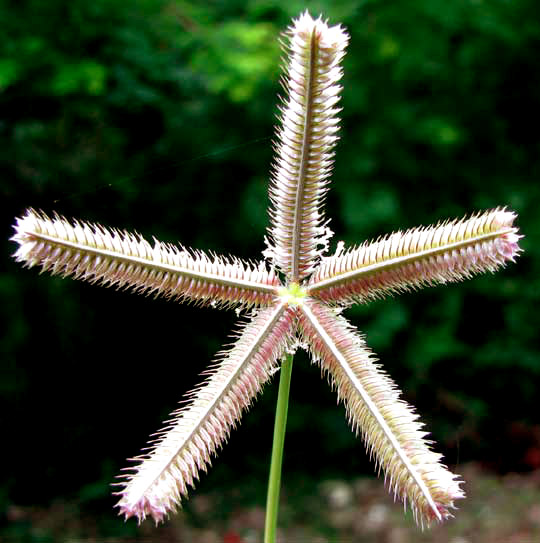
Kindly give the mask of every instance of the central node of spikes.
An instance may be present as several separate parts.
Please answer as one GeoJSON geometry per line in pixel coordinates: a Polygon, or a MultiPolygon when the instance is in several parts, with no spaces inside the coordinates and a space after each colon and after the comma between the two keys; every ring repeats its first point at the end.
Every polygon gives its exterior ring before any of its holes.
{"type": "Polygon", "coordinates": [[[295,282],[291,282],[288,286],[281,287],[278,291],[280,297],[283,303],[287,305],[302,305],[307,295],[307,290],[295,282]]]}

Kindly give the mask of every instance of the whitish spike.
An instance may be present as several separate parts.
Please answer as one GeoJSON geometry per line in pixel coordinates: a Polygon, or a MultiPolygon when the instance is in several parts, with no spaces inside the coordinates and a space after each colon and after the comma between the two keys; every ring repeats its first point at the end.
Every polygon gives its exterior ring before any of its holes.
{"type": "Polygon", "coordinates": [[[239,421],[242,411],[249,407],[252,401],[277,368],[280,360],[294,340],[294,326],[296,322],[296,310],[283,305],[278,305],[263,309],[244,327],[232,348],[221,355],[221,359],[208,373],[208,380],[191,394],[191,403],[175,412],[149,453],[140,458],[141,463],[135,467],[119,493],[122,497],[117,505],[126,517],[136,516],[140,522],[151,515],[158,524],[167,513],[174,510],[197,479],[200,470],[206,471],[210,459],[228,437],[231,429],[239,421]]]}
{"type": "Polygon", "coordinates": [[[274,271],[268,271],[262,262],[256,267],[235,258],[230,260],[219,256],[209,256],[200,251],[189,251],[182,247],[164,243],[154,240],[153,246],[141,236],[115,230],[109,230],[101,226],[76,221],[72,223],[58,216],[51,219],[44,214],[29,209],[25,216],[16,220],[14,240],[20,245],[14,257],[29,267],[40,265],[43,270],[65,277],[69,276],[110,286],[131,288],[139,292],[150,293],[176,299],[217,306],[238,306],[269,305],[274,302],[280,282],[274,271]]]}
{"type": "Polygon", "coordinates": [[[443,520],[451,516],[449,509],[454,508],[454,500],[465,497],[457,479],[440,461],[441,456],[430,449],[417,416],[409,405],[399,398],[400,393],[393,381],[379,368],[363,340],[343,317],[337,316],[332,310],[317,303],[308,301],[302,307],[299,325],[303,338],[307,341],[314,359],[329,377],[340,398],[345,404],[349,421],[354,431],[361,434],[370,455],[374,456],[378,468],[382,467],[391,493],[404,502],[408,501],[415,517],[422,523],[429,523],[433,520],[443,520]]]}
{"type": "Polygon", "coordinates": [[[310,279],[308,290],[309,295],[332,304],[348,304],[359,301],[364,302],[371,299],[432,284],[459,281],[485,271],[493,272],[515,258],[521,250],[517,244],[521,237],[513,224],[516,214],[499,208],[484,213],[426,228],[422,227],[392,234],[373,242],[368,242],[357,248],[353,248],[341,254],[323,259],[319,267],[310,279]]]}
{"type": "Polygon", "coordinates": [[[337,105],[341,88],[337,83],[343,74],[340,65],[349,37],[341,26],[330,27],[320,19],[315,20],[305,11],[285,33],[287,56],[287,72],[283,84],[286,95],[281,113],[281,126],[277,128],[276,154],[270,187],[270,197],[271,203],[268,248],[265,253],[277,267],[285,273],[289,281],[297,282],[312,272],[327,244],[331,233],[326,226],[322,208],[331,172],[339,122],[337,105]]]}

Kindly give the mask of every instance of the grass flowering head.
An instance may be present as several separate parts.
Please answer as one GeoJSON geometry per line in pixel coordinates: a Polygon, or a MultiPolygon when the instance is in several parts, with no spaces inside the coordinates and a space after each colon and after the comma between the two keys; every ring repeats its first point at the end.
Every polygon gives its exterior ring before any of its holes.
{"type": "Polygon", "coordinates": [[[520,254],[514,212],[499,208],[431,226],[401,231],[326,255],[331,236],[324,210],[339,129],[341,63],[349,38],[342,26],[330,26],[320,18],[314,19],[305,11],[284,34],[285,67],[284,90],[269,189],[270,223],[263,258],[253,263],[156,241],[152,243],[135,234],[29,210],[16,222],[13,240],[19,245],[14,258],[28,267],[38,266],[53,274],[160,295],[177,301],[244,310],[233,344],[218,354],[203,383],[190,394],[188,404],[175,411],[144,454],[135,458],[135,465],[127,469],[118,488],[120,514],[142,520],[150,516],[158,524],[181,503],[247,409],[280,366],[281,360],[300,344],[305,345],[345,405],[347,417],[354,432],[360,435],[394,497],[409,505],[420,525],[450,517],[455,501],[464,497],[459,480],[441,461],[441,455],[433,451],[414,409],[402,400],[396,384],[387,376],[359,332],[336,309],[427,286],[463,280],[485,271],[494,272],[520,254]]]}

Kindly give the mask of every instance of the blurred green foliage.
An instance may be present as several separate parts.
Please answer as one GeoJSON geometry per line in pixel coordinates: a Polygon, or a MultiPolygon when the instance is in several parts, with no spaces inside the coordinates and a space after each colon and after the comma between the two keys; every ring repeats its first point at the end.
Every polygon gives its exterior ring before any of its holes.
{"type": "MultiPolygon", "coordinates": [[[[184,393],[193,386],[234,325],[235,315],[182,306],[44,276],[19,268],[9,257],[12,218],[29,206],[123,228],[209,250],[256,258],[263,246],[267,201],[266,190],[279,85],[279,33],[305,6],[304,2],[268,0],[191,2],[177,0],[1,1],[0,6],[0,166],[4,256],[0,277],[3,323],[0,378],[5,440],[10,469],[4,473],[3,499],[15,503],[42,503],[67,494],[84,507],[109,500],[107,484],[128,455],[135,454],[184,393]]],[[[409,2],[323,0],[310,4],[310,9],[346,26],[352,36],[345,64],[342,132],[327,209],[337,239],[352,244],[388,232],[505,204],[519,212],[525,252],[517,264],[494,276],[380,302],[351,310],[348,315],[367,335],[368,342],[420,412],[451,464],[473,458],[501,470],[532,470],[540,449],[537,403],[540,366],[538,333],[540,286],[540,183],[540,64],[540,17],[537,1],[416,0],[409,2]]],[[[333,394],[301,353],[295,365],[285,470],[312,474],[372,472],[361,445],[350,432],[333,394]]],[[[230,485],[239,478],[265,480],[270,446],[275,389],[269,388],[234,434],[202,485],[230,485]]]]}

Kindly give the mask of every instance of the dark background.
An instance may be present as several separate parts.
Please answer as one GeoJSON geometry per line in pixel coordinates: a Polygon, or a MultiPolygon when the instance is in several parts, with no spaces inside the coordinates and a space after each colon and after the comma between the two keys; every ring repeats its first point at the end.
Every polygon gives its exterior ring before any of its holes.
{"type": "MultiPolygon", "coordinates": [[[[279,34],[307,5],[296,1],[209,2],[96,0],[0,1],[0,199],[3,234],[0,285],[2,320],[0,377],[4,467],[0,484],[0,510],[12,505],[49,504],[62,497],[105,516],[114,502],[108,484],[192,387],[234,327],[235,313],[202,309],[56,278],[23,269],[12,260],[11,223],[28,206],[121,228],[210,251],[259,258],[267,221],[267,185],[279,84],[279,34]]],[[[518,212],[525,252],[518,262],[497,274],[382,301],[347,312],[427,425],[451,466],[474,460],[499,473],[540,468],[540,418],[538,414],[540,262],[540,139],[540,18],[537,0],[479,2],[436,0],[402,2],[333,0],[310,3],[310,9],[346,26],[351,36],[345,67],[341,140],[326,210],[338,240],[351,244],[388,232],[504,205],[518,212]]],[[[374,471],[359,440],[351,433],[330,389],[303,353],[296,356],[283,478],[351,477],[374,471]]],[[[270,453],[276,385],[274,381],[246,416],[199,486],[215,489],[251,481],[254,501],[263,497],[270,453]]]]}

